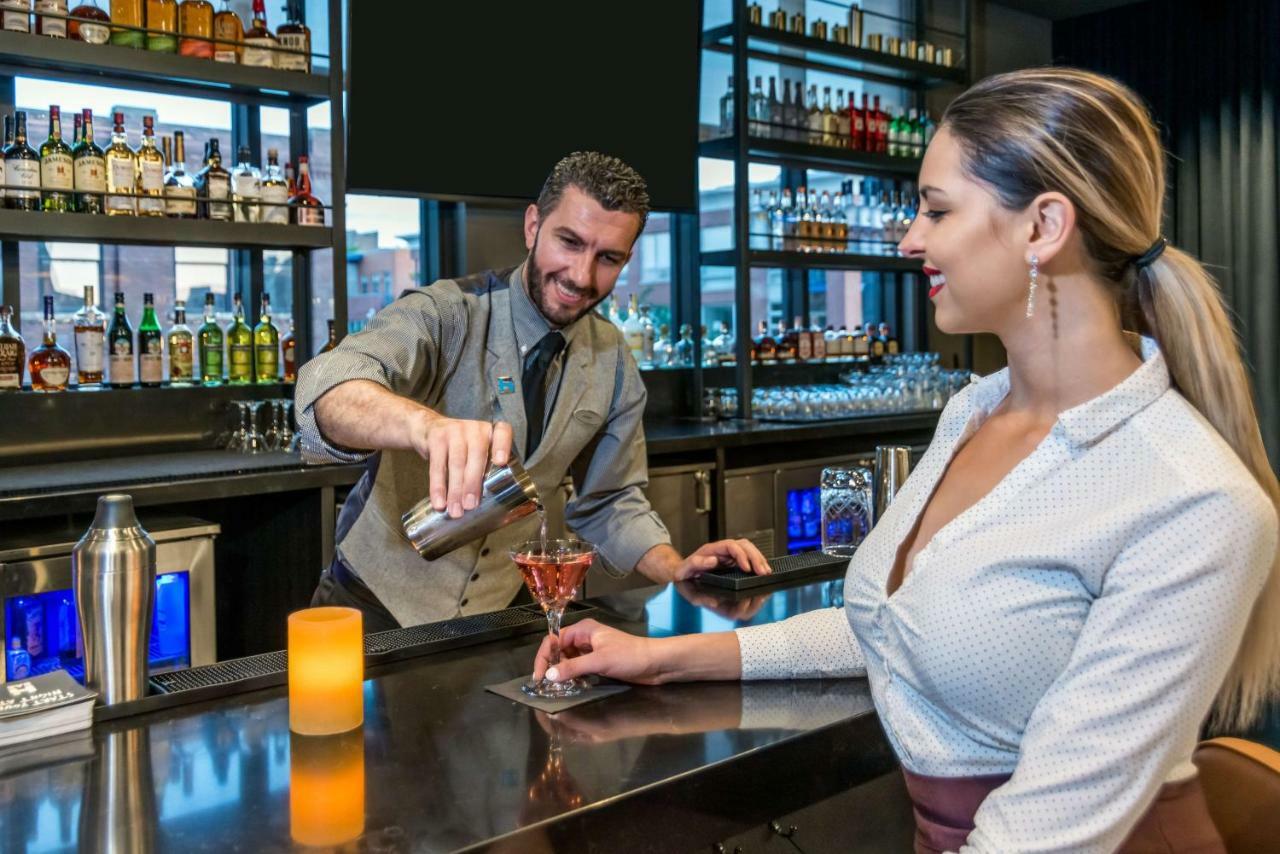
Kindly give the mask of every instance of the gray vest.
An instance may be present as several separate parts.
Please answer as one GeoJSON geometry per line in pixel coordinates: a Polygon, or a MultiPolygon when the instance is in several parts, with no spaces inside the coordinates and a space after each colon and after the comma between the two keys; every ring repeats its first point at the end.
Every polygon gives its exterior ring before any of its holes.
{"type": "MultiPolygon", "coordinates": [[[[437,303],[457,301],[458,328],[445,328],[437,370],[420,402],[449,417],[485,421],[505,420],[512,425],[516,448],[546,505],[563,505],[566,472],[607,421],[620,354],[620,334],[612,324],[592,313],[583,318],[565,355],[559,390],[542,439],[530,460],[524,454],[526,423],[521,385],[522,365],[511,317],[508,271],[488,272],[457,280],[441,280],[429,286],[437,303]],[[499,393],[499,377],[512,379],[515,392],[499,393]]],[[[537,536],[538,518],[535,514],[432,562],[424,560],[405,538],[400,525],[401,515],[429,492],[428,463],[412,451],[384,451],[374,456],[339,520],[339,549],[343,558],[402,625],[408,626],[505,608],[523,583],[508,551],[518,542],[537,536]]]]}

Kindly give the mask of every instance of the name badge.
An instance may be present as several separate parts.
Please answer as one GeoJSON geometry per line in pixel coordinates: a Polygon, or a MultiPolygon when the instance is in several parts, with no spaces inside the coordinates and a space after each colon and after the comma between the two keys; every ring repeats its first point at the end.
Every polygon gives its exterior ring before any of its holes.
{"type": "Polygon", "coordinates": [[[504,376],[498,378],[498,394],[508,394],[515,393],[516,390],[513,378],[504,376]]]}

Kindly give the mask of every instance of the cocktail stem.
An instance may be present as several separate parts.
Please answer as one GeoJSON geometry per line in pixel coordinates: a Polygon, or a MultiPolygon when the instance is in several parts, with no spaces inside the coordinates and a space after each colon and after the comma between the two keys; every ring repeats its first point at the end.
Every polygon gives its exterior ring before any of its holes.
{"type": "Polygon", "coordinates": [[[553,607],[546,610],[549,632],[553,640],[548,666],[554,666],[560,664],[561,656],[560,631],[564,609],[553,607]]]}

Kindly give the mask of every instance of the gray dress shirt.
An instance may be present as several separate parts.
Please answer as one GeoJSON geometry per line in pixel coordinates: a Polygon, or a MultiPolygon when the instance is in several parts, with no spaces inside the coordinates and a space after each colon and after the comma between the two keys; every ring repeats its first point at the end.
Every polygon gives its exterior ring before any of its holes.
{"type": "Polygon", "coordinates": [[[376,315],[366,328],[300,367],[295,397],[303,458],[311,462],[367,462],[368,468],[338,518],[338,553],[403,626],[504,608],[523,583],[507,552],[514,544],[536,534],[537,516],[531,516],[432,562],[424,561],[402,535],[399,517],[429,492],[428,463],[412,451],[355,452],[332,445],[319,433],[313,404],[332,387],[352,379],[367,379],[450,417],[511,423],[515,448],[547,505],[563,499],[566,526],[598,546],[605,570],[626,575],[654,545],[671,542],[667,530],[642,494],[648,478],[642,420],[647,393],[618,329],[592,312],[563,330],[566,346],[549,371],[544,436],[531,458],[525,455],[526,428],[521,380],[524,355],[552,328],[532,303],[518,268],[439,282],[407,292],[376,315]],[[566,473],[572,478],[572,489],[565,491],[566,473]]]}

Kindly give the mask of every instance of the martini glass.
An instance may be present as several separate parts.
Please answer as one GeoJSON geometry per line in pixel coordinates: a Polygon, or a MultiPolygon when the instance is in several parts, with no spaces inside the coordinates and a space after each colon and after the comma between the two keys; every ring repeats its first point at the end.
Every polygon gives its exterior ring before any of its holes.
{"type": "MultiPolygon", "coordinates": [[[[548,666],[552,667],[560,663],[560,631],[564,610],[578,591],[583,579],[595,556],[595,548],[592,544],[573,539],[533,539],[518,545],[510,552],[533,598],[544,610],[553,642],[548,666]]],[[[571,679],[555,682],[544,677],[540,680],[531,680],[521,688],[528,695],[545,699],[557,699],[576,696],[589,687],[584,679],[571,679]]]]}

